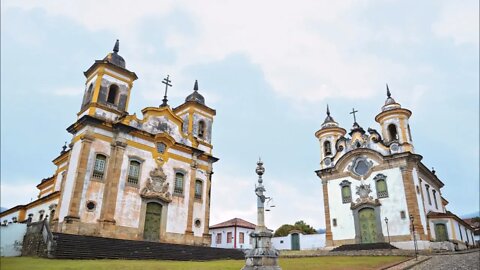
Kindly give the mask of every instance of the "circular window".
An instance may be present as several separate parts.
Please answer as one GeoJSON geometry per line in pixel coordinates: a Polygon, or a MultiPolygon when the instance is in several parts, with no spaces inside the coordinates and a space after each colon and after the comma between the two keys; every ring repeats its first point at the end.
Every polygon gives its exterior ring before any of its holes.
{"type": "Polygon", "coordinates": [[[195,221],[195,225],[198,229],[201,225],[201,221],[198,219],[196,219],[195,221]]]}
{"type": "Polygon", "coordinates": [[[365,160],[359,160],[356,165],[354,169],[354,172],[359,175],[363,176],[364,175],[368,172],[369,168],[365,160]]]}
{"type": "Polygon", "coordinates": [[[96,207],[96,203],[92,201],[88,201],[90,202],[87,202],[86,206],[89,211],[93,211],[95,208],[96,207]]]}

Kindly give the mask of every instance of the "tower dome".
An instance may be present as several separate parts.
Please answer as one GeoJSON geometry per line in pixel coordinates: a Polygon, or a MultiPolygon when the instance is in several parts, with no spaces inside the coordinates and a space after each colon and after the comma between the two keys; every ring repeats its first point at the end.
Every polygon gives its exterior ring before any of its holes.
{"type": "Polygon", "coordinates": [[[105,60],[112,64],[125,69],[126,68],[126,64],[124,59],[118,54],[119,50],[119,40],[117,39],[113,49],[113,52],[108,54],[103,60],[105,60]]]}
{"type": "Polygon", "coordinates": [[[333,118],[330,114],[329,106],[327,104],[327,115],[324,121],[321,126],[321,129],[323,129],[331,127],[338,127],[338,124],[333,118]]]}
{"type": "Polygon", "coordinates": [[[386,111],[396,109],[401,108],[401,105],[396,102],[391,96],[391,94],[387,83],[386,87],[387,89],[387,98],[385,102],[384,106],[382,106],[382,111],[386,111]]]}
{"type": "Polygon", "coordinates": [[[185,100],[185,102],[187,102],[191,101],[199,103],[203,105],[205,105],[205,98],[199,93],[198,92],[198,82],[199,81],[195,80],[194,88],[194,92],[187,96],[185,100]]]}

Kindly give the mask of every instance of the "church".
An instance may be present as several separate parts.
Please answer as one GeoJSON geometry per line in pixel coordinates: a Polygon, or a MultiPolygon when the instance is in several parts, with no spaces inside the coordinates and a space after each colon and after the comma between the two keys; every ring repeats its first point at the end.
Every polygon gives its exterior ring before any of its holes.
{"type": "Polygon", "coordinates": [[[380,126],[379,131],[369,127],[366,132],[356,121],[354,112],[354,123],[348,134],[333,118],[327,105],[327,115],[321,127],[315,134],[320,144],[320,168],[316,172],[322,184],[326,226],[326,246],[333,247],[348,244],[358,244],[386,242],[403,249],[414,249],[414,244],[420,249],[435,249],[441,243],[449,243],[456,249],[463,249],[474,244],[472,227],[445,208],[449,202],[441,195],[444,184],[434,170],[429,169],[422,161],[422,156],[415,152],[409,122],[412,112],[396,102],[387,86],[387,99],[374,119],[380,126]]]}
{"type": "Polygon", "coordinates": [[[206,105],[205,99],[199,92],[198,82],[195,81],[192,93],[185,98],[185,102],[175,107],[169,106],[166,94],[171,81],[168,76],[163,82],[166,88],[163,103],[159,106],[143,108],[141,117],[128,113],[129,103],[137,75],[126,67],[126,61],[119,54],[119,44],[118,39],[112,52],[101,60],[96,60],[85,72],[85,89],[77,120],[66,129],[72,136],[71,143],[52,161],[57,168],[52,176],[44,179],[36,186],[39,190],[38,199],[25,205],[19,205],[0,213],[1,222],[32,222],[48,219],[53,232],[135,240],[143,240],[181,244],[210,246],[211,240],[209,229],[211,178],[213,173],[213,165],[218,159],[212,155],[212,126],[216,111],[206,105]]]}

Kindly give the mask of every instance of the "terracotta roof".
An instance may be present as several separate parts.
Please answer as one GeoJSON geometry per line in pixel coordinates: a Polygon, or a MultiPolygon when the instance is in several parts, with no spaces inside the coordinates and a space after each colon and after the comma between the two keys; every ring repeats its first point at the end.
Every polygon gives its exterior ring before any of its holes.
{"type": "Polygon", "coordinates": [[[480,235],[480,221],[478,220],[473,220],[476,218],[470,218],[466,219],[462,219],[467,223],[473,228],[474,228],[474,234],[476,235],[480,235]]]}
{"type": "Polygon", "coordinates": [[[208,227],[211,229],[221,228],[230,227],[241,227],[246,228],[255,229],[256,225],[254,224],[239,218],[234,218],[232,219],[215,225],[208,227]]]}
{"type": "Polygon", "coordinates": [[[429,212],[427,215],[428,218],[443,218],[441,217],[448,218],[452,218],[456,220],[457,220],[457,222],[461,223],[466,227],[467,227],[473,231],[474,231],[474,229],[471,225],[460,218],[456,215],[449,211],[446,211],[446,213],[438,212],[429,212]]]}

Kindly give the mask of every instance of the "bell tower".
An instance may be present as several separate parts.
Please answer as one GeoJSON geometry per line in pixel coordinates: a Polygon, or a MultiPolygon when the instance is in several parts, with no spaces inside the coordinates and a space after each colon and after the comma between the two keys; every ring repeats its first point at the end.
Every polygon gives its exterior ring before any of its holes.
{"type": "Polygon", "coordinates": [[[387,84],[387,98],[381,112],[374,119],[380,124],[384,143],[391,148],[392,152],[404,152],[408,151],[414,153],[409,123],[409,119],[412,113],[410,110],[404,108],[391,97],[391,93],[387,84]]]}
{"type": "Polygon", "coordinates": [[[85,115],[103,118],[107,120],[114,121],[127,113],[130,94],[133,83],[137,78],[136,74],[126,69],[126,64],[124,59],[118,54],[119,50],[119,39],[115,44],[112,52],[107,55],[103,60],[96,60],[92,66],[88,70],[84,72],[86,79],[84,96],[80,111],[77,115],[79,119],[85,115]]]}
{"type": "Polygon", "coordinates": [[[346,130],[340,127],[330,114],[329,106],[327,105],[326,117],[320,128],[315,134],[319,141],[320,145],[320,165],[321,169],[329,167],[332,163],[332,160],[336,153],[336,149],[335,146],[338,139],[346,134],[346,130]]]}

